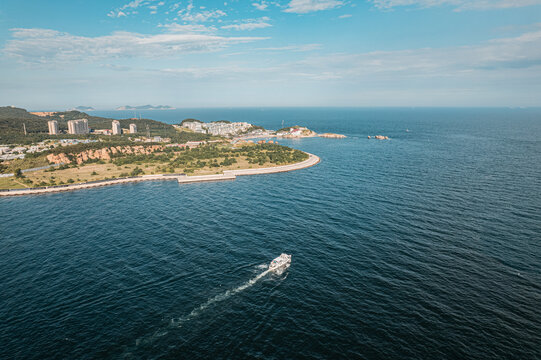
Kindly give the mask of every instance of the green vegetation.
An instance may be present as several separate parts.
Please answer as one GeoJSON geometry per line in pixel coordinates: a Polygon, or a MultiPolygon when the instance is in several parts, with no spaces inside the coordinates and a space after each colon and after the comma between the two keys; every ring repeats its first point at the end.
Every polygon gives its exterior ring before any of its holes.
{"type": "Polygon", "coordinates": [[[252,132],[256,130],[266,130],[263,127],[255,125],[251,125],[251,127],[250,127],[244,131],[240,133],[240,135],[245,134],[252,132]]]}
{"type": "Polygon", "coordinates": [[[223,147],[212,145],[185,151],[169,159],[167,167],[180,168],[187,170],[195,170],[207,167],[211,168],[226,167],[237,163],[237,158],[242,158],[249,164],[254,164],[263,165],[267,163],[273,165],[280,165],[298,162],[302,161],[308,158],[307,154],[301,151],[289,148],[281,145],[264,143],[266,144],[248,145],[238,148],[223,147]]]}
{"type": "Polygon", "coordinates": [[[184,123],[189,122],[195,122],[202,123],[204,122],[197,119],[192,118],[188,118],[183,120],[182,120],[180,124],[178,125],[182,126],[184,123]]]}
{"type": "MultiPolygon", "coordinates": [[[[225,170],[263,167],[290,164],[306,160],[308,155],[304,152],[276,144],[267,143],[263,144],[249,144],[239,147],[232,146],[226,142],[198,147],[193,149],[181,147],[155,147],[151,148],[152,144],[137,144],[139,151],[141,146],[148,145],[147,149],[154,149],[149,153],[134,153],[130,151],[115,153],[109,152],[111,159],[107,161],[94,159],[88,159],[81,164],[72,163],[49,169],[29,172],[23,174],[17,171],[20,177],[12,177],[0,183],[0,188],[10,188],[48,186],[83,182],[149,174],[177,173],[198,174],[211,174],[220,173],[225,170]]],[[[79,147],[75,146],[54,149],[50,152],[56,152],[70,150],[77,148],[78,150],[91,148],[98,149],[100,144],[102,149],[105,143],[90,143],[79,147]]],[[[78,153],[65,153],[71,160],[77,158],[78,153]]]]}
{"type": "Polygon", "coordinates": [[[287,132],[291,131],[291,130],[296,128],[300,128],[299,124],[294,126],[286,127],[276,130],[277,134],[279,132],[287,132]]]}
{"type": "Polygon", "coordinates": [[[0,173],[14,173],[16,169],[27,169],[45,166],[49,164],[46,158],[46,155],[42,155],[44,156],[34,157],[31,156],[24,159],[15,159],[8,162],[4,162],[0,167],[0,173]]]}
{"type": "Polygon", "coordinates": [[[138,167],[136,167],[131,171],[130,176],[137,176],[145,173],[144,172],[144,171],[138,167]]]}

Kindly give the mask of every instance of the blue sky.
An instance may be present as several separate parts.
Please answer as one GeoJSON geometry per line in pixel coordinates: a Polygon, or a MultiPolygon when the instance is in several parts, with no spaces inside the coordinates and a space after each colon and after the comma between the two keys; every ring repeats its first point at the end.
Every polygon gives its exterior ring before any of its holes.
{"type": "Polygon", "coordinates": [[[4,0],[0,5],[0,97],[2,105],[13,105],[33,109],[61,109],[83,105],[107,110],[122,105],[160,104],[183,107],[290,106],[541,106],[541,0],[234,0],[218,1],[118,0],[114,1],[4,0]]]}

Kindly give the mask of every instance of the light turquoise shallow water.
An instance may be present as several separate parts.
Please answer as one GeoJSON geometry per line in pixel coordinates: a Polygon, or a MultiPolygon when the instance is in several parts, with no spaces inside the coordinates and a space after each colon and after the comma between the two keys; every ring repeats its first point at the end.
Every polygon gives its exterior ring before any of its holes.
{"type": "MultiPolygon", "coordinates": [[[[0,345],[0,358],[32,359],[101,358],[232,358],[290,359],[295,358],[502,358],[541,359],[541,240],[541,110],[511,109],[194,109],[142,114],[173,123],[192,116],[205,120],[249,121],[270,128],[299,124],[321,132],[338,132],[349,136],[343,140],[313,138],[281,142],[319,155],[323,161],[315,167],[294,172],[240,178],[231,182],[179,185],[174,182],[150,182],[36,196],[0,199],[0,345]],[[264,266],[283,251],[293,255],[292,265],[283,275],[264,274],[264,266]],[[388,134],[390,141],[367,140],[367,135],[388,134]]],[[[117,116],[134,115],[111,112],[117,116]]]]}

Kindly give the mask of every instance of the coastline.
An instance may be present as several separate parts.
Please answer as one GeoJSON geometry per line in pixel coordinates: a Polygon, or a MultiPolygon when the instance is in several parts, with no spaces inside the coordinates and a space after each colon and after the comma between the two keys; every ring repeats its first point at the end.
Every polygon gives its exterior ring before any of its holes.
{"type": "Polygon", "coordinates": [[[320,158],[314,154],[306,153],[310,156],[308,159],[298,163],[265,168],[230,170],[226,170],[221,174],[188,176],[176,174],[168,174],[146,175],[136,177],[108,180],[90,183],[85,183],[70,185],[63,185],[55,187],[20,189],[14,190],[0,191],[0,196],[15,196],[50,193],[92,188],[103,186],[145,181],[170,180],[176,180],[179,184],[186,183],[233,180],[238,176],[258,175],[294,171],[314,166],[320,162],[320,158]]]}

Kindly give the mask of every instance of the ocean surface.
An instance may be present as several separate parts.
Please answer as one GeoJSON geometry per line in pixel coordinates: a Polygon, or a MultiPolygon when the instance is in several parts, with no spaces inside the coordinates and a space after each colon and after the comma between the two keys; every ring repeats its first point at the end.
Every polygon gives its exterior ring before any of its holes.
{"type": "MultiPolygon", "coordinates": [[[[336,132],[349,136],[343,140],[314,138],[279,142],[321,156],[320,165],[294,172],[239,178],[235,181],[180,185],[173,181],[130,184],[61,193],[0,199],[0,359],[541,359],[541,109],[245,109],[190,109],[142,112],[142,116],[177,124],[183,119],[247,121],[272,129],[298,124],[320,132],[336,132]],[[293,255],[291,267],[281,275],[266,273],[268,263],[283,252],[293,255]],[[390,141],[367,140],[367,135],[389,135],[390,141]]],[[[93,112],[118,118],[134,116],[133,112],[93,112]]]]}

